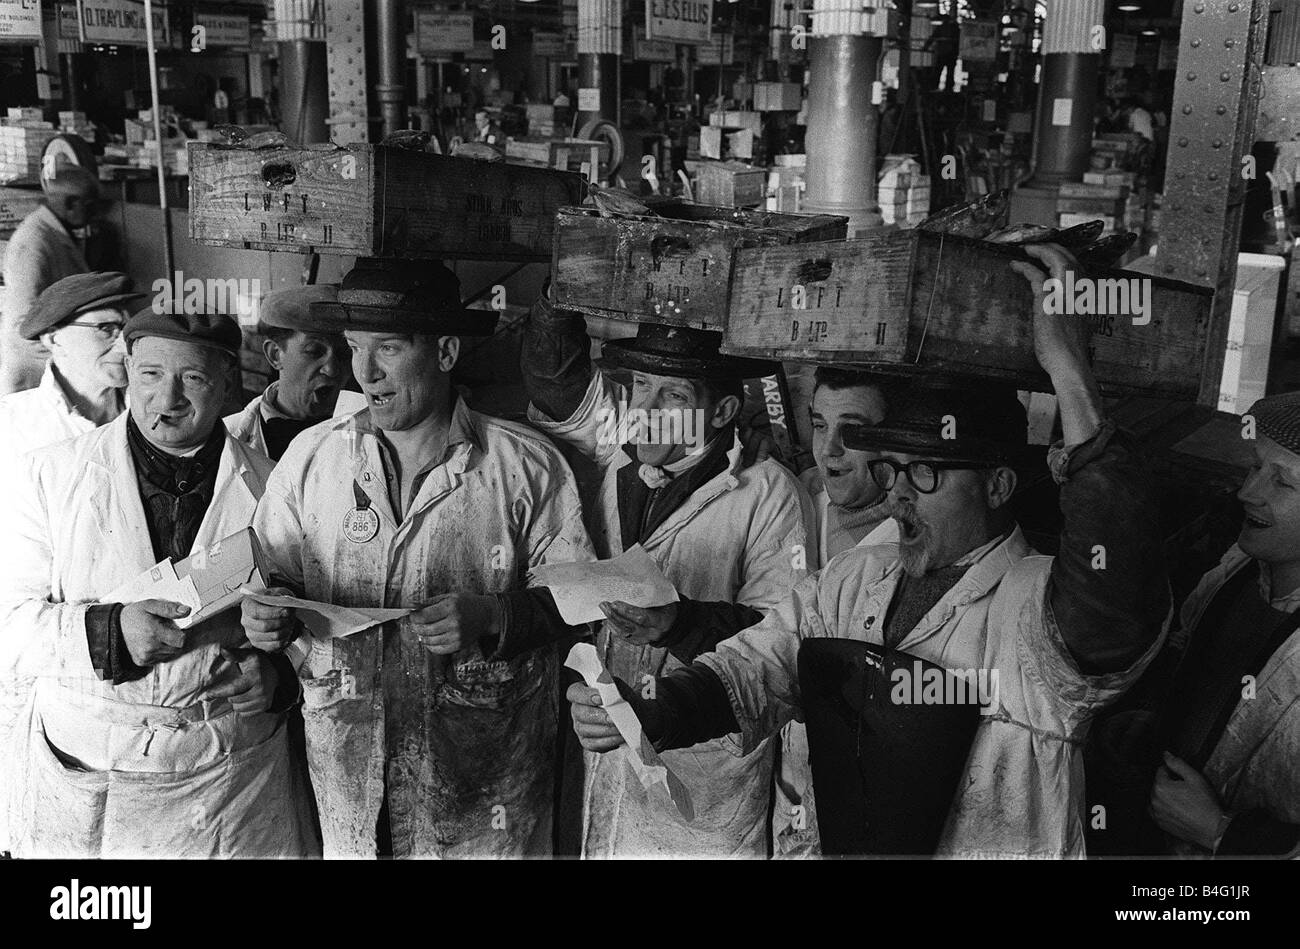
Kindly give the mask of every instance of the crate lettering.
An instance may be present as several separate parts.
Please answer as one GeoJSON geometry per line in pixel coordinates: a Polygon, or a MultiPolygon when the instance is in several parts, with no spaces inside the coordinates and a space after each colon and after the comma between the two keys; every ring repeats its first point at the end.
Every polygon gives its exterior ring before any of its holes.
{"type": "Polygon", "coordinates": [[[888,323],[884,322],[877,322],[876,339],[876,344],[883,346],[885,343],[885,337],[888,323]]]}
{"type": "Polygon", "coordinates": [[[263,211],[270,211],[272,203],[272,195],[268,194],[263,194],[263,211]]]}
{"type": "Polygon", "coordinates": [[[244,206],[245,212],[250,211],[249,197],[249,193],[245,191],[244,196],[244,206]]]}
{"type": "Polygon", "coordinates": [[[479,240],[509,242],[511,238],[511,228],[509,222],[483,222],[479,224],[478,234],[479,240]]]}
{"type": "Polygon", "coordinates": [[[290,196],[286,191],[283,195],[283,209],[286,213],[289,209],[290,196]]]}
{"type": "Polygon", "coordinates": [[[791,321],[791,328],[790,341],[794,343],[798,338],[800,323],[797,319],[796,320],[791,321]]]}
{"type": "Polygon", "coordinates": [[[286,241],[293,240],[295,235],[295,224],[279,222],[277,225],[277,239],[281,241],[286,241]]]}
{"type": "Polygon", "coordinates": [[[332,225],[326,223],[323,227],[322,244],[329,244],[333,243],[332,225]]]}
{"type": "Polygon", "coordinates": [[[493,213],[492,200],[490,196],[478,194],[468,194],[466,197],[466,206],[468,211],[487,214],[493,213]]]}
{"type": "Polygon", "coordinates": [[[307,213],[307,206],[308,198],[306,194],[301,195],[302,209],[302,213],[305,214],[307,213]]]}
{"type": "MultiPolygon", "coordinates": [[[[815,294],[812,288],[804,287],[804,305],[797,309],[812,310],[821,309],[826,303],[827,288],[824,283],[815,287],[815,294]]],[[[787,307],[794,294],[786,295],[786,286],[778,287],[778,293],[776,305],[778,309],[787,307]]],[[[834,299],[830,305],[830,309],[837,309],[841,305],[843,286],[836,285],[834,299]]]]}

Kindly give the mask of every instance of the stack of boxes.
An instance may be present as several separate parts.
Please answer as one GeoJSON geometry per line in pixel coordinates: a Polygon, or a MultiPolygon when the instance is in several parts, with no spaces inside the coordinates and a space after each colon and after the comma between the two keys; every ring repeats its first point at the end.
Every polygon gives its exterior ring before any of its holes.
{"type": "Polygon", "coordinates": [[[904,228],[914,227],[928,216],[930,204],[930,182],[917,161],[910,155],[886,155],[878,181],[877,197],[884,223],[898,225],[904,228]]]}
{"type": "Polygon", "coordinates": [[[736,158],[750,160],[754,158],[754,143],[761,133],[761,114],[753,111],[726,111],[709,114],[709,127],[701,128],[699,150],[701,157],[719,160],[736,158]]]}
{"type": "Polygon", "coordinates": [[[64,134],[75,135],[92,144],[95,140],[95,130],[93,125],[87,121],[85,113],[80,111],[59,111],[59,130],[64,134]]]}
{"type": "Polygon", "coordinates": [[[528,136],[533,137],[554,137],[556,126],[556,108],[552,105],[530,105],[525,106],[528,126],[528,136]]]}
{"type": "Polygon", "coordinates": [[[52,124],[42,119],[42,110],[35,108],[21,108],[9,107],[7,116],[0,123],[0,179],[39,178],[41,167],[41,158],[47,143],[59,133],[52,124]]]}
{"type": "Polygon", "coordinates": [[[1127,227],[1130,188],[1126,185],[1065,182],[1060,185],[1057,202],[1058,226],[1065,228],[1099,219],[1105,223],[1104,233],[1113,233],[1127,227]]]}
{"type": "Polygon", "coordinates": [[[787,154],[774,156],[774,164],[769,168],[767,210],[782,213],[799,213],[805,188],[806,162],[806,154],[787,154]]]}

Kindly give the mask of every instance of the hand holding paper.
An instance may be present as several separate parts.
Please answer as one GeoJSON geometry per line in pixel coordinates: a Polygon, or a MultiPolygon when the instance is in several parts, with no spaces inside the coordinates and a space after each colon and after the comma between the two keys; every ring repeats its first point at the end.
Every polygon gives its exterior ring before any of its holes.
{"type": "Polygon", "coordinates": [[[651,799],[676,809],[684,821],[691,822],[694,818],[693,806],[688,789],[663,763],[645,734],[634,710],[623,698],[601,663],[594,646],[588,643],[577,643],[570,651],[565,666],[581,673],[587,685],[600,693],[601,705],[626,743],[621,751],[617,748],[611,753],[624,755],[651,799]]]}
{"type": "MultiPolygon", "coordinates": [[[[310,600],[288,595],[288,591],[273,594],[268,592],[247,595],[245,601],[256,605],[247,608],[249,612],[268,612],[274,614],[282,610],[288,615],[295,613],[314,637],[326,639],[348,636],[377,625],[406,616],[412,611],[406,608],[391,609],[379,608],[347,607],[310,600]]],[[[283,625],[273,620],[277,630],[283,630],[283,625]]]]}
{"type": "Polygon", "coordinates": [[[638,544],[609,561],[538,566],[531,571],[532,582],[550,589],[558,610],[566,623],[572,626],[605,619],[606,615],[600,604],[607,602],[622,602],[638,608],[651,608],[677,602],[679,598],[676,590],[664,575],[655,560],[638,544]]]}

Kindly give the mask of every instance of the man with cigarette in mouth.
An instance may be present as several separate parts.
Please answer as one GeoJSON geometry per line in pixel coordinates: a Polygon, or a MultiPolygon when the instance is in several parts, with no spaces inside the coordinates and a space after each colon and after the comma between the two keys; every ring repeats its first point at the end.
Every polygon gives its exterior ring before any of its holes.
{"type": "Polygon", "coordinates": [[[272,462],[229,436],[220,418],[229,372],[240,348],[239,327],[229,315],[161,315],[144,309],[125,325],[129,410],[107,426],[31,454],[0,538],[0,671],[37,678],[23,763],[27,773],[17,805],[16,855],[36,857],[299,857],[319,852],[308,825],[305,796],[292,777],[283,711],[297,699],[297,683],[288,662],[249,648],[237,612],[228,611],[183,630],[175,624],[190,608],[155,598],[121,604],[102,599],[164,559],[180,560],[250,525],[272,462]]]}
{"type": "Polygon", "coordinates": [[[266,295],[260,304],[258,332],[265,337],[262,352],[279,377],[240,412],[227,417],[225,422],[234,437],[278,461],[294,437],[333,414],[339,391],[347,376],[351,354],[341,334],[324,332],[310,319],[309,306],[315,302],[331,302],[337,300],[337,287],[326,284],[274,291],[266,295]]]}
{"type": "MultiPolygon", "coordinates": [[[[1034,347],[1059,399],[1064,444],[1054,447],[1048,462],[1061,487],[1061,552],[1054,558],[1034,554],[1007,509],[1017,478],[1010,462],[1026,445],[1026,416],[1012,390],[983,382],[972,386],[922,380],[890,399],[882,423],[847,436],[848,446],[880,453],[869,465],[900,529],[897,555],[886,547],[856,547],[833,560],[758,621],[689,665],[657,678],[653,702],[638,689],[619,684],[658,749],[677,748],[740,730],[745,751],[802,715],[801,651],[827,638],[856,640],[950,669],[996,671],[1000,687],[957,758],[956,796],[943,797],[934,852],[959,856],[1078,856],[1084,851],[1081,742],[1092,714],[1122,693],[1142,671],[1162,642],[1170,608],[1151,488],[1125,438],[1105,419],[1082,339],[1088,328],[1078,320],[1044,312],[1043,272],[1022,262],[1014,266],[1035,287],[1034,347]]],[[[569,688],[575,729],[585,749],[607,753],[623,744],[594,690],[580,683],[569,688]]],[[[1026,248],[1058,277],[1073,263],[1059,247],[1026,248]]],[[[728,622],[718,619],[727,606],[713,603],[712,628],[740,629],[760,617],[735,606],[728,622]]],[[[701,622],[699,606],[689,611],[660,608],[669,639],[683,635],[674,621],[680,611],[701,622]]],[[[864,772],[892,767],[894,761],[862,761],[864,772]]]]}

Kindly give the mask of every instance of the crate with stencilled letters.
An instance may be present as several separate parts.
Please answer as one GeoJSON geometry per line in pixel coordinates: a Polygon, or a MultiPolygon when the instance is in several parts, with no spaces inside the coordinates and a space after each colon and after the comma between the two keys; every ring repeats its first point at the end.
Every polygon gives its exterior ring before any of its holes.
{"type": "Polygon", "coordinates": [[[210,143],[190,143],[190,236],[198,243],[251,249],[384,257],[540,261],[550,260],[557,208],[582,202],[586,186],[582,176],[558,170],[435,155],[415,150],[383,146],[322,144],[254,149],[210,143]]]}
{"type": "Polygon", "coordinates": [[[682,203],[656,205],[654,214],[605,217],[589,208],[565,207],[557,214],[555,249],[552,271],[552,296],[556,306],[607,318],[722,330],[728,303],[733,262],[738,249],[843,238],[847,229],[847,218],[838,216],[783,214],[682,203]]]}
{"type": "MultiPolygon", "coordinates": [[[[740,249],[736,253],[722,350],[731,354],[795,361],[946,371],[1012,382],[1030,391],[1051,391],[1050,382],[1035,359],[1033,344],[1033,296],[1028,283],[1010,265],[1031,259],[1021,247],[917,230],[882,232],[862,239],[740,249]]],[[[1134,272],[1081,266],[1074,283],[1062,286],[1062,299],[1081,301],[1085,279],[1108,301],[1074,317],[1090,321],[1089,355],[1098,381],[1106,393],[1195,400],[1208,344],[1211,289],[1134,272]],[[1150,279],[1139,292],[1150,304],[1148,313],[1106,312],[1130,290],[1115,282],[1150,279]]]]}

